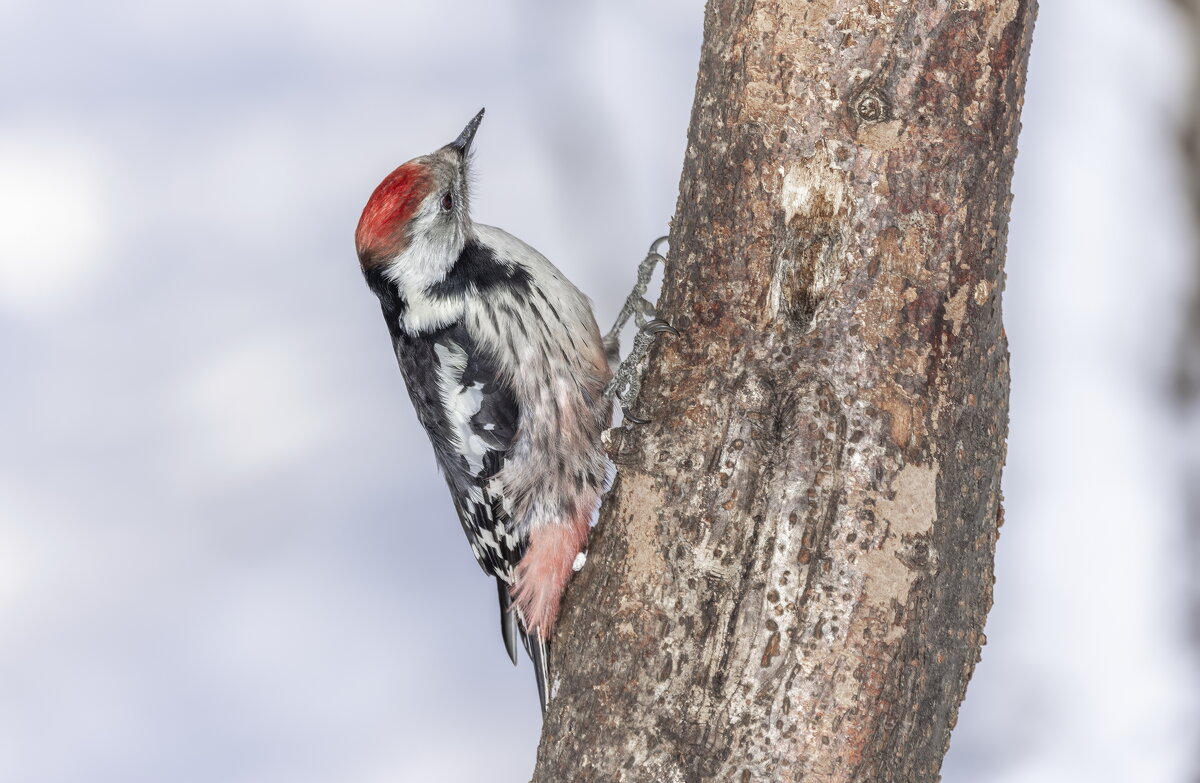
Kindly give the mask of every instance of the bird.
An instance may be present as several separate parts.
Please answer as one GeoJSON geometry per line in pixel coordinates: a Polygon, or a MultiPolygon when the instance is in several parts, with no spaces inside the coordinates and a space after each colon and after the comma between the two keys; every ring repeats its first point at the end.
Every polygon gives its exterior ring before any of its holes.
{"type": "Polygon", "coordinates": [[[472,145],[485,111],[481,109],[452,142],[398,166],[372,191],[354,233],[357,256],[368,287],[379,300],[402,375],[418,419],[426,431],[474,557],[498,587],[502,640],[515,666],[518,638],[532,663],[543,715],[550,698],[550,643],[565,586],[585,552],[592,516],[600,501],[610,467],[600,437],[612,423],[612,395],[605,393],[614,369],[598,329],[590,300],[537,250],[502,229],[473,221],[470,212],[472,145]]]}

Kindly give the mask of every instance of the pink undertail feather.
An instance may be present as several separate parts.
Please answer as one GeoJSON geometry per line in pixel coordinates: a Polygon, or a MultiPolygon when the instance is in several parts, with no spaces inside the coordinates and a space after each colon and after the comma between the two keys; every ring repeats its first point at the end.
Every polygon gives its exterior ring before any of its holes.
{"type": "Polygon", "coordinates": [[[548,639],[558,615],[562,593],[572,573],[572,567],[577,555],[585,546],[588,538],[590,513],[582,513],[566,523],[543,526],[531,531],[529,545],[517,568],[516,583],[511,592],[515,606],[530,633],[535,633],[543,640],[548,639]]]}

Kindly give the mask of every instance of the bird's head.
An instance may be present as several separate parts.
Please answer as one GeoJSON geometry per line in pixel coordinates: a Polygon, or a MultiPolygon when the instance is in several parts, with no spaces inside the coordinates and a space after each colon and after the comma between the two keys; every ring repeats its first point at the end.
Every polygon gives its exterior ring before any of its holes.
{"type": "Polygon", "coordinates": [[[381,268],[389,277],[408,276],[434,281],[446,273],[461,252],[470,232],[468,179],[471,145],[484,113],[481,109],[455,140],[432,153],[410,160],[389,174],[373,192],[362,213],[356,231],[356,247],[364,272],[381,268]]]}

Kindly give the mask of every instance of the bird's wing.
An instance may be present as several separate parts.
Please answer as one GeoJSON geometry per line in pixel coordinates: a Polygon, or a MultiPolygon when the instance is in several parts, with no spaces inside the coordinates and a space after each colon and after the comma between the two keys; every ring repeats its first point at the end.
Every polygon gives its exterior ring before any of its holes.
{"type": "Polygon", "coordinates": [[[438,439],[443,444],[437,455],[447,479],[460,520],[476,558],[486,572],[509,584],[513,582],[513,570],[522,553],[520,543],[513,530],[502,489],[493,480],[503,466],[506,453],[515,439],[520,413],[516,399],[487,355],[477,347],[464,327],[452,327],[432,338],[436,363],[436,395],[440,424],[446,437],[438,439]]]}
{"type": "Polygon", "coordinates": [[[509,588],[515,581],[516,567],[524,553],[525,544],[513,528],[509,509],[513,506],[495,479],[517,435],[521,414],[518,400],[490,357],[460,324],[417,338],[397,333],[397,353],[417,414],[430,434],[435,454],[447,480],[458,515],[473,552],[484,571],[498,580],[502,635],[507,652],[515,665],[518,638],[524,645],[534,666],[543,711],[548,701],[549,644],[535,634],[529,634],[513,608],[509,588]]]}
{"type": "Polygon", "coordinates": [[[509,589],[515,580],[515,569],[525,551],[525,543],[514,531],[508,510],[511,506],[494,478],[503,466],[505,457],[516,436],[520,418],[520,405],[486,354],[478,349],[464,329],[449,330],[435,349],[439,362],[439,391],[444,421],[450,430],[456,452],[451,466],[444,465],[458,514],[475,556],[485,571],[497,578],[502,636],[509,657],[516,665],[518,637],[525,647],[533,665],[543,714],[548,703],[549,643],[536,634],[529,634],[513,606],[509,589]]]}
{"type": "Polygon", "coordinates": [[[393,333],[397,357],[417,415],[430,437],[435,456],[449,486],[456,510],[475,556],[485,571],[511,584],[514,569],[521,556],[518,539],[512,534],[508,507],[494,478],[503,466],[506,454],[516,435],[520,414],[517,400],[493,364],[460,323],[431,333],[411,335],[399,330],[393,333]]]}

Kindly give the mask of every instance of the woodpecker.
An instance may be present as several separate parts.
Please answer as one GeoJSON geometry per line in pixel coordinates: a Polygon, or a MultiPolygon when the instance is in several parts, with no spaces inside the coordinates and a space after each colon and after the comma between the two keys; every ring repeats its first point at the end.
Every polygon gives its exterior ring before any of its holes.
{"type": "Polygon", "coordinates": [[[613,373],[588,299],[538,251],[501,229],[473,222],[470,213],[469,173],[473,140],[483,115],[482,109],[451,144],[406,162],[388,175],[369,197],[355,232],[357,255],[368,286],[379,299],[411,401],[428,435],[474,557],[498,587],[503,644],[516,665],[518,636],[533,664],[543,713],[549,698],[549,640],[568,578],[587,541],[591,517],[599,502],[609,467],[599,437],[611,425],[612,407],[606,388],[613,373]]]}

